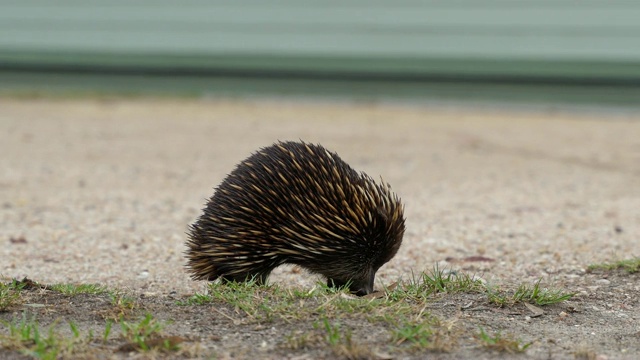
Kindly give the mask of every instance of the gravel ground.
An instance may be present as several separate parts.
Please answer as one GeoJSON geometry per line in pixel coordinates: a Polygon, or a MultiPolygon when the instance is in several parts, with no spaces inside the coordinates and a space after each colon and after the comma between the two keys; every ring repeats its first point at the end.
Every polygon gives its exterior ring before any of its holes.
{"type": "MultiPolygon", "coordinates": [[[[0,99],[0,277],[28,277],[41,283],[99,283],[136,293],[160,317],[174,320],[174,334],[211,335],[202,345],[228,357],[281,358],[287,351],[255,349],[256,343],[278,344],[285,335],[304,324],[277,324],[281,333],[220,323],[226,320],[205,308],[177,308],[173,299],[205,290],[205,283],[190,281],[184,270],[185,230],[194,221],[215,187],[235,165],[256,149],[279,140],[303,140],[320,144],[339,153],[344,160],[375,178],[381,175],[404,200],[408,227],[398,255],[378,272],[378,287],[432,268],[436,264],[477,274],[489,282],[515,286],[542,278],[546,284],[577,294],[570,302],[546,309],[546,315],[533,319],[522,309],[476,308],[462,313],[456,304],[483,303],[476,295],[464,294],[434,301],[434,313],[445,319],[461,318],[461,326],[503,329],[537,343],[526,353],[529,358],[635,359],[640,349],[640,285],[637,274],[585,274],[588,264],[640,256],[640,113],[580,113],[359,103],[323,103],[265,100],[84,99],[0,99]]],[[[76,304],[53,297],[34,300],[51,304],[39,314],[45,323],[65,313],[84,329],[95,326],[95,310],[109,301],[89,298],[76,304]]],[[[277,283],[310,286],[318,279],[290,267],[278,268],[270,280],[277,283]]],[[[485,352],[467,344],[442,358],[492,358],[496,355],[485,352]]],[[[390,341],[386,332],[369,340],[369,346],[390,341]]],[[[327,355],[311,352],[301,359],[327,355]]],[[[368,339],[368,326],[359,339],[368,339]]]]}
{"type": "MultiPolygon", "coordinates": [[[[321,144],[337,153],[356,169],[388,181],[406,204],[407,229],[403,245],[397,256],[380,270],[378,280],[386,283],[432,267],[436,262],[481,273],[487,281],[518,282],[541,278],[564,283],[581,274],[588,264],[640,255],[640,114],[611,115],[467,108],[426,107],[360,103],[325,103],[255,100],[94,99],[69,100],[0,98],[0,199],[0,256],[0,275],[7,277],[29,277],[41,282],[96,282],[151,294],[190,293],[203,289],[204,284],[190,281],[183,268],[185,232],[219,182],[241,160],[257,149],[279,140],[298,139],[321,144]],[[495,260],[471,263],[459,261],[470,256],[483,256],[495,260]]],[[[271,281],[307,284],[316,279],[287,267],[277,270],[271,281]]]]}

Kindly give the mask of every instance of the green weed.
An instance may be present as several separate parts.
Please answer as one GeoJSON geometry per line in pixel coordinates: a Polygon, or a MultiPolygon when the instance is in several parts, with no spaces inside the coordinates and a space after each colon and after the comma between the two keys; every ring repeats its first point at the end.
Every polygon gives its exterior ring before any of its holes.
{"type": "Polygon", "coordinates": [[[481,292],[485,289],[482,281],[473,276],[462,273],[441,269],[436,265],[431,271],[423,272],[417,277],[414,273],[408,282],[404,282],[386,295],[393,300],[399,300],[406,297],[420,299],[424,300],[437,293],[481,292]]]}
{"type": "Polygon", "coordinates": [[[25,284],[17,281],[15,279],[8,283],[0,283],[0,312],[4,311],[11,307],[20,303],[20,292],[24,289],[25,284]]]}
{"type": "Polygon", "coordinates": [[[324,338],[326,342],[330,347],[336,356],[349,359],[360,359],[371,358],[372,354],[368,348],[359,345],[354,342],[352,338],[352,332],[348,329],[343,329],[339,323],[331,324],[326,317],[320,322],[314,322],[313,326],[317,330],[319,329],[324,331],[324,338]]]}
{"type": "Polygon", "coordinates": [[[207,294],[195,293],[195,294],[191,296],[187,299],[183,301],[180,300],[176,302],[177,305],[182,306],[200,305],[204,305],[212,303],[214,299],[211,295],[207,294]]]}
{"type": "Polygon", "coordinates": [[[560,290],[543,288],[540,286],[541,278],[532,286],[525,284],[521,284],[512,295],[509,295],[495,290],[487,286],[487,294],[490,302],[495,304],[501,307],[506,306],[510,306],[522,302],[529,302],[541,306],[559,303],[568,300],[573,297],[576,293],[567,293],[560,290]]]}
{"type": "Polygon", "coordinates": [[[111,332],[113,321],[111,320],[107,320],[106,324],[105,329],[102,336],[102,342],[105,343],[106,343],[111,332]]]}
{"type": "Polygon", "coordinates": [[[138,306],[137,302],[134,298],[129,296],[122,292],[119,291],[109,292],[111,308],[101,312],[102,317],[108,320],[112,320],[116,321],[131,316],[133,312],[138,306]]]}
{"type": "Polygon", "coordinates": [[[503,335],[499,332],[492,336],[485,332],[486,331],[482,327],[476,335],[476,339],[481,345],[487,349],[500,352],[515,353],[521,353],[525,352],[527,348],[531,346],[532,342],[524,343],[519,339],[515,339],[512,335],[503,335]]]}
{"type": "Polygon", "coordinates": [[[132,345],[138,350],[147,351],[154,349],[169,351],[174,351],[178,349],[177,344],[176,344],[168,339],[162,339],[161,332],[167,324],[157,321],[151,314],[147,314],[137,322],[129,322],[122,320],[120,322],[122,336],[132,345]]]}
{"type": "Polygon", "coordinates": [[[588,265],[587,272],[606,271],[611,271],[615,270],[622,269],[629,273],[635,273],[640,272],[640,257],[635,258],[615,261],[614,262],[588,265]]]}
{"type": "Polygon", "coordinates": [[[101,285],[95,284],[54,284],[46,287],[52,290],[59,292],[63,294],[73,296],[81,294],[87,294],[96,295],[103,294],[108,292],[107,288],[101,285]]]}
{"type": "Polygon", "coordinates": [[[306,349],[310,348],[314,346],[321,346],[321,344],[325,339],[316,332],[305,332],[298,330],[291,332],[291,333],[285,337],[284,348],[291,350],[295,350],[306,349]]]}
{"type": "Polygon", "coordinates": [[[15,320],[11,322],[2,322],[8,329],[8,335],[0,335],[0,343],[4,348],[17,350],[26,355],[41,359],[54,359],[68,357],[73,354],[82,351],[78,345],[85,345],[91,338],[82,339],[77,326],[70,321],[69,325],[72,335],[70,338],[66,338],[58,333],[55,328],[57,323],[52,324],[44,333],[33,317],[29,318],[24,312],[21,320],[15,320]]]}
{"type": "Polygon", "coordinates": [[[433,335],[433,329],[430,323],[425,321],[417,323],[413,322],[404,323],[393,331],[392,336],[392,340],[397,345],[408,342],[420,348],[429,348],[431,336],[433,335]]]}

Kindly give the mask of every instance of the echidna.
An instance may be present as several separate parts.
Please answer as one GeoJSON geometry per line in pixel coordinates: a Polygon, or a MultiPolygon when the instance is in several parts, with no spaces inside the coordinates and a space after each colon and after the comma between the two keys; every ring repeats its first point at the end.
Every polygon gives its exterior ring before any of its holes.
{"type": "Polygon", "coordinates": [[[254,153],[235,168],[218,187],[196,222],[190,226],[186,252],[188,270],[194,280],[214,280],[218,278],[231,281],[254,279],[263,284],[272,270],[282,264],[294,264],[326,277],[329,286],[349,286],[350,291],[358,295],[372,293],[376,271],[394,256],[400,247],[405,229],[402,204],[388,184],[382,181],[378,184],[366,174],[356,172],[336,154],[321,146],[302,142],[279,142],[254,153]]]}

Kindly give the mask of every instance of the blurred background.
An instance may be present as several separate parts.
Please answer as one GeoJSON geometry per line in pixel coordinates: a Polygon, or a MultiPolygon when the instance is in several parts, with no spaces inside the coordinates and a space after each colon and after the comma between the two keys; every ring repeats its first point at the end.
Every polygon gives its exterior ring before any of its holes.
{"type": "Polygon", "coordinates": [[[298,0],[260,1],[255,0],[233,1],[199,0],[173,1],[116,0],[108,1],[76,0],[0,0],[0,91],[15,93],[61,92],[69,94],[91,92],[190,95],[305,95],[340,98],[490,101],[541,103],[596,104],[635,107],[640,101],[640,2],[633,0],[592,1],[588,0],[514,0],[380,1],[376,0],[324,1],[298,0]]]}

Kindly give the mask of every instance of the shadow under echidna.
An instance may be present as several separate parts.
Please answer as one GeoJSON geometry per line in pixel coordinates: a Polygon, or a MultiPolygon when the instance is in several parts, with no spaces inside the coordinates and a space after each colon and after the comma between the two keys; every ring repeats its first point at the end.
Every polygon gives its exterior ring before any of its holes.
{"type": "Polygon", "coordinates": [[[230,281],[245,281],[253,278],[263,284],[272,270],[282,264],[294,264],[326,277],[329,286],[349,286],[350,291],[361,296],[373,292],[375,274],[380,267],[394,257],[401,244],[405,228],[402,203],[383,180],[379,185],[366,174],[356,172],[336,154],[321,146],[300,142],[280,142],[256,152],[238,165],[218,187],[196,222],[190,226],[186,255],[188,262],[187,267],[193,279],[214,281],[219,278],[230,281]]]}

